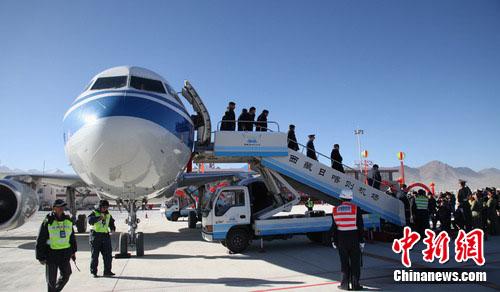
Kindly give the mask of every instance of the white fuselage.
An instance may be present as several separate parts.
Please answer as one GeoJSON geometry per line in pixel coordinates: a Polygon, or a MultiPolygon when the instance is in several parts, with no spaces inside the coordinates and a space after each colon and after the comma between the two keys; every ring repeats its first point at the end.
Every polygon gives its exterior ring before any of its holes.
{"type": "Polygon", "coordinates": [[[100,195],[115,199],[132,200],[155,197],[159,193],[172,184],[188,162],[191,154],[194,133],[192,121],[183,105],[168,93],[162,94],[148,92],[131,88],[121,88],[109,90],[87,90],[79,96],[64,117],[65,132],[64,133],[66,154],[74,170],[90,187],[95,188],[100,195]]]}

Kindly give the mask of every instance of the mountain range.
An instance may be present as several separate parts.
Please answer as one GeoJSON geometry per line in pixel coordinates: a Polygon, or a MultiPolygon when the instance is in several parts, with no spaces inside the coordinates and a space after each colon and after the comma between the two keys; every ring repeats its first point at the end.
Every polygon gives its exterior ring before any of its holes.
{"type": "Polygon", "coordinates": [[[437,192],[449,190],[450,191],[456,190],[459,188],[458,181],[460,179],[467,181],[467,185],[473,190],[488,187],[493,187],[500,188],[500,170],[496,168],[489,168],[481,170],[477,172],[467,167],[454,167],[440,161],[432,161],[424,165],[416,168],[405,166],[405,179],[407,184],[414,182],[421,182],[427,184],[434,182],[435,186],[437,192]]]}

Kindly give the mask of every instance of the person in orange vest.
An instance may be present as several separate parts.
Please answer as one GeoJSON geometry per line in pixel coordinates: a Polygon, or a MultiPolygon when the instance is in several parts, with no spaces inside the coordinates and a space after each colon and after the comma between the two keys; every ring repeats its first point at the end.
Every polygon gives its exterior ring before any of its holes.
{"type": "Polygon", "coordinates": [[[363,235],[364,231],[364,227],[361,212],[356,205],[350,202],[352,199],[352,192],[342,192],[339,198],[347,200],[337,206],[333,207],[333,221],[332,225],[333,235],[333,239],[332,244],[333,248],[338,248],[341,264],[341,284],[337,287],[342,290],[349,290],[349,284],[351,284],[352,290],[360,290],[364,288],[359,284],[361,264],[361,255],[365,244],[363,235]]]}

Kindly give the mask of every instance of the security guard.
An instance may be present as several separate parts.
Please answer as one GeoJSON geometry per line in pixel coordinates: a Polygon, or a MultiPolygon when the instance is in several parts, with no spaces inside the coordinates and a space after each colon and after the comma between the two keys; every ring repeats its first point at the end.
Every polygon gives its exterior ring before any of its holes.
{"type": "Polygon", "coordinates": [[[91,258],[90,271],[94,278],[97,278],[97,273],[99,253],[102,253],[104,264],[104,271],[103,276],[108,277],[116,275],[111,271],[112,263],[112,249],[109,231],[114,232],[116,229],[113,217],[108,213],[109,203],[107,200],[100,200],[98,208],[94,210],[88,217],[88,221],[91,226],[90,236],[91,258]]]}
{"type": "Polygon", "coordinates": [[[63,200],[57,199],[53,204],[53,212],[47,215],[41,225],[37,239],[36,248],[36,258],[40,263],[46,267],[46,280],[49,292],[56,291],[61,291],[68,281],[72,272],[70,264],[70,259],[76,260],[76,256],[77,246],[73,228],[73,223],[70,217],[64,213],[64,208],[66,204],[63,200]],[[60,277],[57,280],[57,272],[59,268],[60,277]]]}
{"type": "MultiPolygon", "coordinates": [[[[337,287],[342,290],[349,290],[349,283],[351,283],[352,290],[360,290],[364,288],[359,284],[361,261],[361,254],[365,245],[363,236],[364,228],[362,216],[356,205],[345,200],[342,204],[333,208],[333,239],[332,246],[338,249],[341,262],[341,284],[337,287]]],[[[352,192],[346,193],[343,192],[340,196],[341,199],[352,200],[352,192]]]]}
{"type": "Polygon", "coordinates": [[[305,204],[308,210],[309,211],[313,211],[314,204],[313,200],[310,199],[312,198],[307,198],[309,199],[305,202],[307,203],[305,204]]]}
{"type": "Polygon", "coordinates": [[[428,203],[428,199],[424,190],[420,189],[415,197],[414,202],[414,208],[416,216],[416,225],[417,231],[421,236],[425,236],[425,229],[429,228],[429,218],[428,203]]]}

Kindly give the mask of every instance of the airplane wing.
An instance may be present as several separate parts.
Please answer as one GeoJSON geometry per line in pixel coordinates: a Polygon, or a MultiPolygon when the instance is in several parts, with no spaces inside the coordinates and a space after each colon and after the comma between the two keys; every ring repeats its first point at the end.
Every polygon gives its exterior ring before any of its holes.
{"type": "Polygon", "coordinates": [[[178,178],[177,183],[177,187],[194,186],[200,186],[208,183],[234,178],[240,180],[252,176],[256,174],[256,172],[250,171],[212,171],[214,172],[196,173],[182,173],[178,178]]]}
{"type": "Polygon", "coordinates": [[[6,179],[11,179],[21,181],[28,183],[47,184],[64,187],[75,187],[73,188],[81,187],[86,187],[87,185],[79,176],[72,174],[41,174],[19,173],[14,174],[10,174],[4,177],[6,179]]]}

